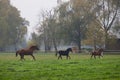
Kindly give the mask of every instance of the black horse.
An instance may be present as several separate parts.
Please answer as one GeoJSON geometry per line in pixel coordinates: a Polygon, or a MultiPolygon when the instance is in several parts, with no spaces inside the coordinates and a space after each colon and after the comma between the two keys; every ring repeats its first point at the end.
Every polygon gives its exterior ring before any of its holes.
{"type": "Polygon", "coordinates": [[[69,56],[69,52],[72,52],[72,48],[68,48],[68,49],[64,51],[62,50],[56,52],[56,57],[58,53],[59,54],[58,59],[61,58],[62,60],[62,56],[66,56],[66,59],[68,59],[68,56],[70,60],[72,58],[69,56]]]}

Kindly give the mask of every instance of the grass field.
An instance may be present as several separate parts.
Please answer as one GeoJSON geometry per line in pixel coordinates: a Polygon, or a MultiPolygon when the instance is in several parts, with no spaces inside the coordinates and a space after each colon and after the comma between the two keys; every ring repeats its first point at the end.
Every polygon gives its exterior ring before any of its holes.
{"type": "Polygon", "coordinates": [[[31,56],[25,56],[26,61],[20,61],[19,58],[21,57],[15,57],[15,54],[9,54],[1,53],[0,56],[0,80],[120,80],[120,55],[103,55],[105,56],[101,59],[97,58],[98,59],[90,59],[90,55],[76,54],[70,54],[71,58],[70,60],[66,60],[64,56],[63,59],[64,60],[57,60],[57,57],[53,54],[35,54],[35,56],[37,60],[35,61],[33,61],[31,56]]]}

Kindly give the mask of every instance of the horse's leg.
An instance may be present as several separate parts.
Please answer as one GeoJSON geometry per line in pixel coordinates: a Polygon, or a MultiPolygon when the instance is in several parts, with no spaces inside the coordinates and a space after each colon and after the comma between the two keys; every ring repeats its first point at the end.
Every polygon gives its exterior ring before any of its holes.
{"type": "Polygon", "coordinates": [[[20,55],[20,60],[22,60],[22,55],[20,55]]]}
{"type": "Polygon", "coordinates": [[[99,55],[102,57],[103,57],[103,54],[99,55]]]}
{"type": "Polygon", "coordinates": [[[25,60],[24,57],[24,55],[20,55],[21,59],[20,58],[21,62],[23,60],[25,60]]]}
{"type": "Polygon", "coordinates": [[[101,52],[101,56],[103,57],[103,52],[101,52]]]}
{"type": "Polygon", "coordinates": [[[102,57],[104,56],[102,55],[101,55],[102,57]]]}
{"type": "Polygon", "coordinates": [[[69,59],[71,59],[71,58],[68,54],[69,59]]]}
{"type": "Polygon", "coordinates": [[[91,60],[93,56],[94,55],[91,55],[91,60]]]}
{"type": "Polygon", "coordinates": [[[34,60],[36,60],[34,56],[33,55],[32,53],[31,56],[32,56],[34,60]]]}
{"type": "Polygon", "coordinates": [[[100,54],[100,57],[102,57],[104,56],[100,54]]]}
{"type": "Polygon", "coordinates": [[[103,55],[100,56],[103,57],[103,55]]]}
{"type": "Polygon", "coordinates": [[[67,60],[68,58],[71,59],[71,58],[68,54],[66,57],[67,60]]]}
{"type": "Polygon", "coordinates": [[[26,60],[24,58],[24,55],[22,55],[22,60],[26,60]]]}
{"type": "Polygon", "coordinates": [[[24,61],[25,59],[23,54],[23,56],[24,61]]]}
{"type": "Polygon", "coordinates": [[[68,55],[66,55],[66,59],[68,59],[68,55]]]}
{"type": "Polygon", "coordinates": [[[22,54],[18,54],[20,55],[20,59],[22,62],[23,57],[22,54]]]}
{"type": "Polygon", "coordinates": [[[96,59],[96,55],[94,55],[95,60],[96,59]]]}
{"type": "Polygon", "coordinates": [[[24,57],[24,55],[22,55],[22,59],[25,60],[24,57]]]}
{"type": "Polygon", "coordinates": [[[60,55],[59,54],[58,59],[61,58],[62,60],[62,56],[60,55]]]}
{"type": "Polygon", "coordinates": [[[58,57],[59,60],[60,56],[60,54],[58,57]]]}
{"type": "Polygon", "coordinates": [[[100,56],[99,54],[99,60],[100,58],[101,54],[100,56]]]}
{"type": "Polygon", "coordinates": [[[59,57],[62,59],[62,56],[59,57]]]}

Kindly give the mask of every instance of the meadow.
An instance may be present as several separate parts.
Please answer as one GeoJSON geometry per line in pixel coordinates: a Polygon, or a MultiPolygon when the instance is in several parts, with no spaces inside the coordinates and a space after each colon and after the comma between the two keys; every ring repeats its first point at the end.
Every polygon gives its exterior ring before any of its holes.
{"type": "Polygon", "coordinates": [[[62,60],[58,60],[56,56],[53,54],[48,53],[46,54],[38,53],[34,54],[36,58],[36,61],[32,60],[32,57],[30,56],[25,56],[26,61],[19,61],[20,57],[15,57],[15,53],[0,53],[0,80],[120,80],[120,55],[104,55],[104,57],[100,59],[99,58],[95,59],[90,59],[90,55],[88,54],[74,54],[70,53],[71,58],[70,60],[66,60],[66,56],[65,58],[64,56],[62,60]]]}

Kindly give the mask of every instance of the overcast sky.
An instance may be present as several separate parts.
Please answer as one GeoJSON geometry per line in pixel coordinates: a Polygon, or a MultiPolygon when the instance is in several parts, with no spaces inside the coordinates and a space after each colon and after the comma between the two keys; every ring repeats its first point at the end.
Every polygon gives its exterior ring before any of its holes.
{"type": "Polygon", "coordinates": [[[28,27],[30,27],[28,31],[32,31],[33,30],[32,26],[33,27],[37,24],[38,18],[38,16],[42,10],[50,10],[56,6],[57,6],[57,0],[10,0],[12,5],[16,7],[16,9],[17,7],[20,12],[21,16],[30,22],[30,26],[28,27]]]}

